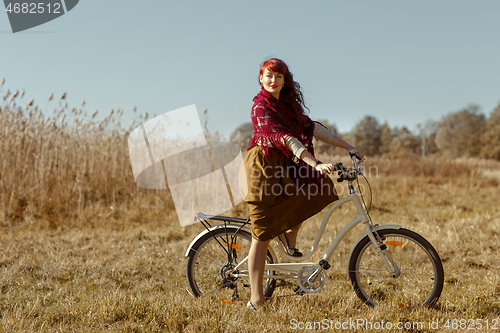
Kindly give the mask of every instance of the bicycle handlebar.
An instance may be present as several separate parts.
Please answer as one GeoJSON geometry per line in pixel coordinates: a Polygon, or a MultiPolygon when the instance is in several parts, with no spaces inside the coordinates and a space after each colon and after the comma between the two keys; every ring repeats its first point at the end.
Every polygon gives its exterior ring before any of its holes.
{"type": "Polygon", "coordinates": [[[349,154],[352,160],[355,169],[350,169],[345,167],[341,162],[331,164],[334,168],[334,171],[339,171],[338,174],[340,176],[337,180],[338,182],[342,182],[345,180],[350,181],[354,181],[358,175],[363,173],[363,169],[358,166],[366,159],[358,156],[357,151],[351,150],[349,154]]]}
{"type": "Polygon", "coordinates": [[[348,152],[351,157],[354,156],[356,156],[357,159],[361,159],[358,154],[357,150],[349,150],[348,152]]]}
{"type": "Polygon", "coordinates": [[[333,163],[332,166],[334,167],[334,171],[336,171],[343,170],[344,168],[342,162],[337,162],[339,163],[333,163]]]}

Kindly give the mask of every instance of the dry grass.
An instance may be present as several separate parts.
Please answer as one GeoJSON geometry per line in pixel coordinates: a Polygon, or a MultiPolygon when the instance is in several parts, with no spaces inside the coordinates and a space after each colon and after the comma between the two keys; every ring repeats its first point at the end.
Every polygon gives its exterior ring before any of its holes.
{"type": "MultiPolygon", "coordinates": [[[[429,159],[421,160],[398,160],[372,159],[365,165],[374,194],[372,217],[379,224],[400,224],[421,234],[433,244],[443,260],[446,280],[442,296],[436,308],[428,309],[386,308],[368,308],[357,299],[345,274],[345,267],[350,245],[359,235],[352,233],[335,255],[325,288],[319,293],[303,296],[291,296],[294,283],[277,288],[264,313],[256,314],[246,309],[243,304],[230,305],[205,298],[195,299],[186,292],[184,252],[190,242],[203,228],[199,225],[180,228],[169,192],[138,189],[133,180],[126,140],[120,133],[101,130],[94,121],[71,128],[66,125],[53,127],[50,119],[42,121],[36,111],[29,109],[32,115],[19,116],[4,108],[1,116],[0,147],[3,159],[0,165],[0,231],[0,331],[12,332],[51,331],[91,332],[95,331],[274,332],[291,330],[291,320],[315,322],[325,319],[336,321],[364,319],[374,322],[423,322],[426,329],[430,320],[439,320],[442,328],[447,319],[500,319],[500,284],[498,251],[500,247],[499,163],[494,161],[429,159]]],[[[335,214],[327,230],[329,236],[320,245],[326,245],[355,212],[347,207],[335,214]]],[[[305,249],[311,242],[324,212],[306,222],[301,232],[299,247],[305,249]]],[[[247,209],[241,204],[229,215],[246,216],[247,209]]],[[[321,157],[324,161],[337,159],[321,157]]]]}

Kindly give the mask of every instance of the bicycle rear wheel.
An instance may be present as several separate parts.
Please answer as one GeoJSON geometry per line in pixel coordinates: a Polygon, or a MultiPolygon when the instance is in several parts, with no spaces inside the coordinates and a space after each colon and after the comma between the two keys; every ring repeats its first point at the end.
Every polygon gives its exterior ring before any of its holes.
{"type": "Polygon", "coordinates": [[[382,253],[388,253],[399,268],[399,273],[393,274],[389,273],[370,240],[367,236],[362,239],[353,251],[349,264],[349,276],[358,297],[366,304],[373,306],[383,304],[418,307],[434,305],[438,300],[442,291],[444,280],[444,274],[441,261],[437,253],[430,243],[416,233],[403,228],[398,230],[392,229],[379,230],[378,233],[384,241],[386,248],[382,253]]]}
{"type": "MultiPolygon", "coordinates": [[[[188,255],[186,266],[186,275],[189,288],[193,295],[197,297],[204,296],[213,297],[224,302],[231,303],[240,300],[250,300],[250,282],[248,276],[248,266],[246,261],[238,270],[233,270],[241,261],[247,257],[249,251],[252,238],[250,232],[233,227],[227,227],[214,230],[210,233],[206,234],[193,245],[188,255]],[[240,274],[245,276],[235,276],[235,274],[240,274]]],[[[264,278],[263,283],[265,297],[270,297],[274,291],[276,280],[269,278],[264,278]]],[[[273,259],[268,249],[266,259],[266,263],[273,263],[273,259]]],[[[264,274],[273,274],[268,271],[264,274]]]]}

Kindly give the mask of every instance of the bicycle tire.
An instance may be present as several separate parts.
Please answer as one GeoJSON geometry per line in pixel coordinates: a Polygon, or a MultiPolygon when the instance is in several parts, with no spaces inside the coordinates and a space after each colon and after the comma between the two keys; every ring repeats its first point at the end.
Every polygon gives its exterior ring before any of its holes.
{"type": "MultiPolygon", "coordinates": [[[[202,296],[209,297],[214,297],[222,301],[231,303],[241,300],[250,300],[250,283],[248,277],[241,277],[235,278],[230,276],[232,269],[238,262],[247,257],[252,238],[250,232],[234,227],[227,227],[216,229],[200,238],[192,247],[188,255],[186,266],[186,275],[189,288],[193,296],[198,297],[202,296]],[[233,262],[229,262],[228,255],[223,246],[231,247],[225,244],[233,244],[233,253],[234,257],[233,262]]],[[[276,283],[276,279],[264,278],[263,283],[265,297],[270,297],[275,289],[276,283]]],[[[273,257],[268,249],[266,259],[266,263],[273,263],[273,257]]],[[[239,271],[239,273],[248,274],[248,268],[246,262],[239,271]]]]}
{"type": "Polygon", "coordinates": [[[376,231],[384,240],[387,249],[382,252],[388,251],[400,270],[400,275],[396,277],[390,276],[379,255],[374,248],[368,236],[364,237],[356,246],[349,262],[349,278],[358,297],[366,304],[373,306],[384,304],[403,306],[433,306],[438,300],[442,291],[444,280],[443,266],[438,254],[429,242],[415,232],[402,228],[400,229],[384,229],[376,231]]]}

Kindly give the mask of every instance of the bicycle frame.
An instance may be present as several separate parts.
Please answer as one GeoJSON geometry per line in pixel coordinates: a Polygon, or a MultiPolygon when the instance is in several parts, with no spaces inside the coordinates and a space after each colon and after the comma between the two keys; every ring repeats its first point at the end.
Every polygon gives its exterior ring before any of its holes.
{"type": "MultiPolygon", "coordinates": [[[[322,260],[328,260],[344,237],[356,226],[361,223],[364,224],[366,232],[358,240],[351,249],[351,251],[364,236],[368,235],[389,273],[399,270],[391,258],[387,259],[388,254],[383,254],[380,246],[373,233],[374,229],[371,224],[366,212],[362,205],[359,194],[353,189],[350,195],[337,201],[327,212],[320,227],[310,250],[301,257],[296,257],[286,254],[282,246],[278,246],[278,251],[284,260],[293,262],[265,264],[265,271],[281,272],[281,274],[268,274],[264,273],[264,278],[273,278],[278,279],[293,278],[297,278],[300,270],[306,266],[316,266],[318,269],[312,278],[315,278],[324,268],[317,263],[309,262],[302,262],[312,256],[317,250],[320,241],[322,237],[327,224],[333,212],[343,205],[352,201],[357,209],[358,215],[342,229],[332,242],[322,257],[322,260]]],[[[249,258],[246,256],[234,269],[234,272],[241,268],[249,258]]],[[[233,276],[238,277],[248,276],[247,274],[238,273],[233,276]]],[[[398,229],[402,226],[391,225],[387,228],[398,229]]]]}

